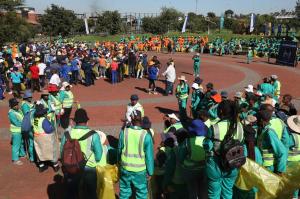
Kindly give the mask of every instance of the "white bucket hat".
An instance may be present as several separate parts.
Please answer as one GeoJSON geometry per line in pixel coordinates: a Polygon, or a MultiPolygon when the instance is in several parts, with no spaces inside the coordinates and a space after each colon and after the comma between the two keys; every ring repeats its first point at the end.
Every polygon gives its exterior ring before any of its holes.
{"type": "Polygon", "coordinates": [[[173,113],[172,114],[168,114],[168,117],[172,119],[175,119],[176,121],[180,121],[178,117],[173,113]]]}
{"type": "Polygon", "coordinates": [[[287,123],[290,129],[297,133],[300,133],[300,115],[294,115],[296,116],[292,116],[287,119],[287,123]]]}
{"type": "Polygon", "coordinates": [[[65,90],[65,88],[69,86],[72,87],[72,85],[67,82],[63,82],[62,85],[62,86],[61,90],[65,90]]]}
{"type": "Polygon", "coordinates": [[[177,79],[183,81],[187,81],[185,77],[186,76],[181,76],[177,79]]]}
{"type": "Polygon", "coordinates": [[[193,88],[197,90],[199,89],[199,85],[197,83],[193,83],[192,85],[192,89],[193,88]]]}
{"type": "Polygon", "coordinates": [[[252,85],[248,85],[245,89],[245,91],[251,93],[249,92],[253,93],[254,91],[254,86],[252,85]]]}

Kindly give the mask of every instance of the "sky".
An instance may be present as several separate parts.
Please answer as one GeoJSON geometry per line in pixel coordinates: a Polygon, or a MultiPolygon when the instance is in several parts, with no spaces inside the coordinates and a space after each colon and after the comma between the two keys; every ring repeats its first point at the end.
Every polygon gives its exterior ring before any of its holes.
{"type": "MultiPolygon", "coordinates": [[[[180,11],[185,13],[190,12],[196,12],[196,0],[25,0],[25,5],[30,7],[34,7],[38,13],[43,13],[43,11],[52,4],[56,4],[75,11],[77,13],[89,13],[97,11],[112,10],[117,10],[122,13],[134,12],[139,13],[158,13],[161,7],[173,7],[180,11]]],[[[211,11],[216,13],[217,15],[221,15],[224,11],[228,9],[232,9],[235,13],[240,14],[240,13],[245,14],[253,12],[261,14],[279,11],[283,9],[290,11],[294,10],[295,5],[297,0],[204,0],[198,0],[198,14],[205,14],[211,11]]]]}

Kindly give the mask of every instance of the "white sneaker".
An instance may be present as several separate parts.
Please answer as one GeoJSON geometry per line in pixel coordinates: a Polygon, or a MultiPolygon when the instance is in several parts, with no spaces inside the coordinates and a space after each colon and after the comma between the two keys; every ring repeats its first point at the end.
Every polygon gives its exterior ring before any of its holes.
{"type": "Polygon", "coordinates": [[[19,166],[23,165],[23,162],[19,160],[15,161],[13,161],[13,164],[19,166]]]}

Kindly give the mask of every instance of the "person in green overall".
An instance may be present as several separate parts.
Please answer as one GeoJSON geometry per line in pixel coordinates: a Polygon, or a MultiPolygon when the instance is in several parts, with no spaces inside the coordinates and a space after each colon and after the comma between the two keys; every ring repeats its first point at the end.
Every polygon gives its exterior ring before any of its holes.
{"type": "Polygon", "coordinates": [[[205,168],[205,152],[203,148],[203,141],[207,133],[207,128],[204,123],[200,120],[196,118],[188,128],[189,134],[183,145],[180,149],[180,160],[182,167],[183,177],[187,186],[189,199],[206,198],[207,196],[207,186],[205,168]]]}
{"type": "Polygon", "coordinates": [[[270,94],[273,98],[275,90],[274,89],[273,85],[269,82],[271,82],[270,78],[267,77],[263,79],[263,83],[259,85],[259,87],[258,91],[260,91],[263,95],[267,95],[270,94]]]}
{"type": "Polygon", "coordinates": [[[279,100],[279,99],[281,92],[280,92],[281,90],[281,83],[278,79],[278,76],[276,75],[271,75],[271,84],[273,85],[274,89],[274,98],[278,104],[279,100]]]}
{"type": "Polygon", "coordinates": [[[222,99],[221,95],[216,92],[217,91],[212,91],[211,99],[211,103],[209,104],[207,108],[209,108],[208,113],[209,114],[211,123],[214,124],[218,122],[219,121],[218,114],[218,108],[219,104],[222,100],[222,99]]]}
{"type": "Polygon", "coordinates": [[[221,165],[222,160],[220,156],[221,152],[220,146],[223,140],[229,138],[233,137],[241,142],[243,141],[243,130],[242,126],[238,121],[238,108],[235,102],[230,100],[225,100],[220,103],[218,107],[218,116],[221,120],[219,122],[211,126],[204,141],[203,146],[206,152],[206,172],[208,184],[208,198],[211,199],[221,198],[224,199],[232,199],[232,190],[236,179],[238,174],[238,169],[233,169],[228,171],[223,169],[221,165]]]}
{"type": "MultiPolygon", "coordinates": [[[[106,166],[106,158],[103,154],[104,152],[102,143],[100,137],[98,133],[94,133],[86,139],[79,141],[80,149],[88,159],[88,160],[82,174],[75,175],[67,174],[69,173],[64,173],[66,179],[67,191],[66,189],[67,194],[67,198],[78,198],[79,193],[78,193],[80,181],[82,182],[82,195],[86,198],[94,199],[98,198],[96,193],[97,187],[97,180],[96,167],[97,165],[102,166],[106,166]]],[[[74,118],[75,126],[69,131],[70,139],[79,139],[91,131],[87,124],[89,120],[86,110],[82,109],[77,109],[75,113],[74,118]]],[[[61,143],[61,148],[60,150],[62,155],[64,145],[66,141],[67,137],[66,133],[62,136],[61,143]]]]}
{"type": "Polygon", "coordinates": [[[193,68],[194,72],[194,76],[197,77],[201,76],[200,75],[200,65],[201,61],[200,57],[200,53],[198,53],[194,56],[192,57],[194,58],[192,58],[194,62],[193,68]]]}
{"type": "Polygon", "coordinates": [[[206,84],[206,90],[204,94],[203,99],[201,102],[200,109],[205,110],[207,109],[209,104],[211,100],[211,93],[214,89],[214,87],[213,83],[210,83],[210,82],[206,84]]]}
{"type": "MultiPolygon", "coordinates": [[[[290,132],[290,146],[288,154],[288,165],[289,167],[292,163],[296,162],[300,163],[300,116],[298,115],[294,115],[296,116],[292,116],[287,119],[287,124],[289,128],[290,132]]],[[[298,199],[299,189],[295,191],[293,195],[293,199],[298,199]]]]}
{"type": "Polygon", "coordinates": [[[197,117],[197,112],[199,111],[201,98],[201,91],[199,89],[199,85],[197,83],[193,83],[192,85],[193,93],[192,91],[191,105],[191,109],[192,115],[194,119],[197,117]]]}
{"type": "Polygon", "coordinates": [[[13,98],[9,100],[9,105],[10,109],[8,113],[8,116],[10,123],[11,140],[12,144],[12,158],[13,164],[18,165],[23,165],[22,161],[19,160],[20,157],[24,157],[25,155],[22,136],[21,131],[21,126],[23,118],[23,115],[20,109],[19,108],[19,103],[16,98],[13,98]]]}
{"type": "MultiPolygon", "coordinates": [[[[174,143],[174,147],[165,152],[167,157],[165,164],[165,170],[163,182],[163,189],[167,198],[170,199],[179,199],[186,198],[188,194],[186,184],[184,180],[180,160],[181,159],[180,154],[181,149],[187,136],[187,132],[185,129],[181,129],[175,134],[176,138],[176,140],[174,143]]],[[[171,139],[173,138],[169,138],[167,139],[171,139]]]]}
{"type": "MultiPolygon", "coordinates": [[[[23,100],[21,103],[21,110],[23,115],[29,114],[31,115],[30,118],[33,118],[34,106],[32,103],[32,94],[30,90],[26,90],[23,96],[23,100]]],[[[33,132],[32,130],[29,132],[21,132],[25,135],[29,135],[28,136],[26,140],[24,140],[24,142],[28,142],[28,150],[27,148],[29,154],[29,158],[31,162],[34,162],[34,145],[33,136],[33,132]]]]}
{"type": "Polygon", "coordinates": [[[272,117],[272,112],[271,112],[267,110],[261,110],[257,115],[258,125],[257,144],[262,154],[263,158],[263,166],[269,170],[279,175],[280,175],[286,171],[287,161],[287,156],[288,156],[286,147],[285,147],[279,139],[275,131],[271,128],[270,127],[270,121],[272,117]]]}
{"type": "Polygon", "coordinates": [[[253,58],[253,49],[252,51],[251,47],[248,48],[247,59],[247,64],[250,64],[252,62],[253,58]]]}
{"type": "Polygon", "coordinates": [[[118,155],[118,159],[120,164],[120,181],[119,185],[120,191],[120,198],[125,199],[130,198],[133,192],[131,187],[133,186],[135,193],[137,199],[147,199],[148,195],[147,180],[153,175],[154,171],[154,165],[153,142],[152,137],[146,130],[142,129],[142,120],[141,111],[136,110],[131,113],[131,126],[125,128],[121,130],[119,137],[118,155]]]}
{"type": "Polygon", "coordinates": [[[289,133],[286,125],[281,119],[277,117],[275,113],[275,109],[272,105],[266,104],[262,104],[260,108],[260,110],[265,111],[269,111],[272,115],[269,123],[269,127],[274,131],[279,139],[285,147],[287,152],[290,146],[290,142],[289,133]]]}
{"type": "Polygon", "coordinates": [[[60,100],[58,87],[55,85],[49,85],[48,90],[50,94],[49,93],[49,98],[51,109],[52,110],[54,111],[53,118],[51,118],[51,123],[55,126],[53,127],[58,128],[59,123],[60,123],[59,119],[61,114],[63,113],[62,104],[60,100]]]}
{"type": "Polygon", "coordinates": [[[181,120],[185,120],[187,118],[187,114],[186,110],[187,106],[187,102],[189,94],[189,87],[187,83],[185,82],[187,81],[184,75],[177,79],[181,81],[180,82],[177,87],[176,92],[176,96],[178,100],[179,109],[180,117],[181,120]]]}
{"type": "Polygon", "coordinates": [[[59,100],[62,104],[63,113],[60,118],[61,123],[60,121],[61,126],[63,129],[67,129],[69,126],[70,114],[71,114],[74,101],[74,96],[71,90],[72,84],[71,86],[68,82],[64,82],[63,81],[61,90],[59,92],[59,100]]]}
{"type": "MultiPolygon", "coordinates": [[[[256,145],[255,147],[256,139],[256,131],[252,125],[250,124],[244,126],[244,128],[245,144],[243,145],[244,151],[244,155],[250,159],[254,161],[260,165],[264,164],[263,163],[262,155],[258,147],[256,145]]],[[[256,196],[257,188],[254,187],[250,190],[242,190],[234,186],[233,191],[233,199],[255,199],[256,196]]]]}

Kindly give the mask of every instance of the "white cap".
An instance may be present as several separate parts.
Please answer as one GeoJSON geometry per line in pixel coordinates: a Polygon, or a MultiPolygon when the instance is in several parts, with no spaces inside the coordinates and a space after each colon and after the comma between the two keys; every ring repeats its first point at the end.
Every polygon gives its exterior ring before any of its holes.
{"type": "Polygon", "coordinates": [[[246,92],[250,92],[253,93],[254,91],[254,86],[252,85],[248,85],[245,89],[246,92]]]}
{"type": "Polygon", "coordinates": [[[63,81],[61,90],[65,90],[65,88],[69,86],[71,87],[73,86],[68,83],[68,82],[64,82],[63,81]]]}
{"type": "Polygon", "coordinates": [[[197,89],[195,90],[199,89],[199,85],[197,83],[193,83],[192,86],[192,88],[197,89]]]}
{"type": "Polygon", "coordinates": [[[278,77],[277,75],[271,75],[271,78],[275,80],[279,78],[278,77]]]}
{"type": "Polygon", "coordinates": [[[172,119],[175,119],[176,121],[180,121],[178,117],[173,113],[172,114],[168,114],[168,117],[172,119]]]}
{"type": "Polygon", "coordinates": [[[4,61],[4,59],[0,59],[0,63],[3,63],[4,61]]]}

